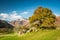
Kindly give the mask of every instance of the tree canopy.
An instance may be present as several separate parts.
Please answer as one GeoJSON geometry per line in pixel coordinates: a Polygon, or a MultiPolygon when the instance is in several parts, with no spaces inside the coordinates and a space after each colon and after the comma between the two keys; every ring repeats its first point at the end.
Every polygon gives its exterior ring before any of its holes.
{"type": "Polygon", "coordinates": [[[31,23],[35,23],[33,22],[39,21],[39,25],[38,23],[39,27],[53,27],[54,25],[54,24],[56,17],[50,9],[46,8],[38,7],[35,11],[33,15],[29,18],[30,22],[31,23]]]}

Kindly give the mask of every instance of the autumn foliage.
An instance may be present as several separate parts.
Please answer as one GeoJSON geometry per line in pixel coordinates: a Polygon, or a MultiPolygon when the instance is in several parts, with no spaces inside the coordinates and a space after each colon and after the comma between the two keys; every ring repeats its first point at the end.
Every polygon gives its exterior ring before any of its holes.
{"type": "MultiPolygon", "coordinates": [[[[33,15],[29,18],[30,23],[34,23],[34,22],[39,21],[39,23],[37,25],[38,27],[43,28],[55,28],[54,22],[55,22],[56,17],[52,12],[50,9],[46,8],[38,7],[35,11],[33,15]]],[[[37,24],[35,24],[35,25],[36,25],[37,24]]]]}

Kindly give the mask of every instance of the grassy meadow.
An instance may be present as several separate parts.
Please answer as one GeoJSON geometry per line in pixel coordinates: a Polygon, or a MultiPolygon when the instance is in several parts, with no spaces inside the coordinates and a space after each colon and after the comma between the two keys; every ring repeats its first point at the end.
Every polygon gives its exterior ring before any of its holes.
{"type": "Polygon", "coordinates": [[[4,35],[0,35],[0,40],[60,40],[60,30],[41,30],[37,32],[34,32],[28,33],[21,35],[17,34],[19,35],[15,34],[10,34],[4,35]]]}

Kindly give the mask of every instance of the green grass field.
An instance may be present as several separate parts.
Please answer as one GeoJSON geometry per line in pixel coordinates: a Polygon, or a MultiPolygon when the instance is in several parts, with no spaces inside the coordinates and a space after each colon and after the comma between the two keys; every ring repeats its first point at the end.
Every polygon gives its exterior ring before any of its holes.
{"type": "Polygon", "coordinates": [[[41,30],[37,32],[35,32],[27,33],[23,35],[20,36],[19,34],[17,35],[12,34],[6,35],[0,35],[0,40],[60,40],[60,30],[47,30],[49,31],[45,30],[41,30]]]}

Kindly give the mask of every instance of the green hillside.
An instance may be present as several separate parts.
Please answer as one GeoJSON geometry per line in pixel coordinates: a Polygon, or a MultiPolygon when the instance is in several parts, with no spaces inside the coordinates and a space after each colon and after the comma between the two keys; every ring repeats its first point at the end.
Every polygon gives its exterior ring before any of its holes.
{"type": "Polygon", "coordinates": [[[12,34],[4,36],[5,35],[0,35],[0,40],[60,40],[60,30],[41,30],[37,32],[35,32],[27,33],[21,36],[19,35],[14,35],[12,34]]]}

